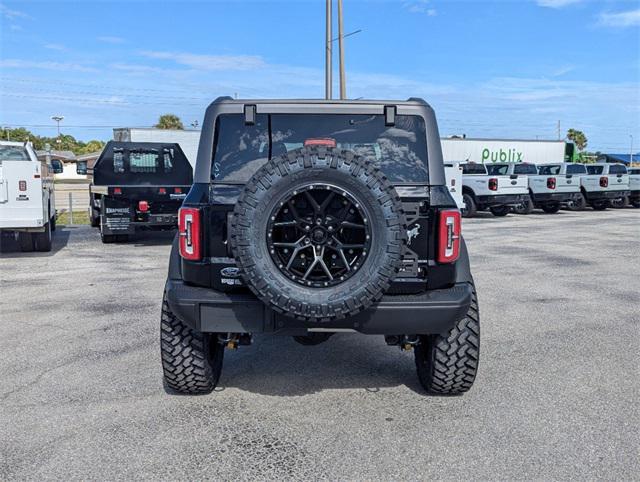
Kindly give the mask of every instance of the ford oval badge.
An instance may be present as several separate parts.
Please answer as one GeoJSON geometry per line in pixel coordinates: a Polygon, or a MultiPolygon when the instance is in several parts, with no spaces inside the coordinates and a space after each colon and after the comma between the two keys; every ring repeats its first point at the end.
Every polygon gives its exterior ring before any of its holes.
{"type": "Polygon", "coordinates": [[[236,267],[226,267],[220,270],[220,272],[223,277],[236,278],[238,278],[240,273],[240,269],[236,267]]]}

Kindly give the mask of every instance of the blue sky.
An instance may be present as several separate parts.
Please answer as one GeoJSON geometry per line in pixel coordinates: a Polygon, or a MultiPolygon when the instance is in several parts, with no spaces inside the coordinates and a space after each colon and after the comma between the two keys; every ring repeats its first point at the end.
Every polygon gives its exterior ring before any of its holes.
{"type": "MultiPolygon", "coordinates": [[[[24,126],[43,136],[56,133],[51,115],[64,114],[62,130],[84,140],[110,138],[112,126],[151,126],[163,112],[177,113],[186,124],[202,119],[205,107],[217,96],[238,94],[242,98],[271,97],[320,97],[324,95],[324,1],[285,2],[192,2],[94,1],[72,2],[36,1],[0,2],[0,125],[24,126]]],[[[348,96],[375,98],[423,97],[436,108],[442,135],[465,133],[470,137],[555,138],[558,119],[564,132],[569,127],[585,130],[591,149],[628,152],[631,134],[640,148],[640,1],[537,0],[473,1],[433,0],[369,1],[345,0],[345,33],[360,29],[364,31],[345,40],[348,96]]]]}

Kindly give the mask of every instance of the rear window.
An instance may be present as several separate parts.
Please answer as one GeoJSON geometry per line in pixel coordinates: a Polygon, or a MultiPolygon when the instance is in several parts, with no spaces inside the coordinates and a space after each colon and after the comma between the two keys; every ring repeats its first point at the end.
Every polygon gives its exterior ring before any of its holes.
{"type": "Polygon", "coordinates": [[[567,165],[566,172],[568,174],[584,174],[587,172],[585,166],[581,164],[569,164],[571,165],[567,165]]]}
{"type": "Polygon", "coordinates": [[[483,164],[471,163],[467,163],[469,164],[462,164],[462,170],[463,174],[472,174],[486,175],[487,171],[485,165],[483,164]]]}
{"type": "Polygon", "coordinates": [[[538,174],[543,175],[555,175],[559,174],[561,170],[561,166],[559,165],[547,165],[545,166],[538,166],[538,174]]]}
{"type": "Polygon", "coordinates": [[[395,126],[386,126],[383,115],[314,114],[257,114],[255,125],[245,125],[243,114],[228,114],[219,116],[216,123],[215,143],[211,176],[218,182],[246,182],[269,159],[303,147],[305,140],[323,138],[335,140],[337,148],[350,150],[375,163],[393,183],[428,183],[428,170],[425,121],[421,116],[397,115],[395,126]]]}
{"type": "Polygon", "coordinates": [[[27,149],[21,146],[14,146],[0,145],[0,163],[3,161],[30,161],[30,158],[28,154],[27,149]]]}
{"type": "Polygon", "coordinates": [[[640,174],[640,169],[630,169],[629,172],[629,174],[636,175],[640,174]]]}
{"type": "Polygon", "coordinates": [[[521,175],[536,175],[538,174],[536,166],[533,164],[524,163],[522,164],[516,164],[514,167],[514,174],[521,175]]]}
{"type": "Polygon", "coordinates": [[[113,158],[113,164],[114,172],[118,174],[127,172],[127,159],[128,161],[128,172],[133,173],[145,173],[149,174],[160,173],[167,173],[171,172],[173,165],[173,150],[169,149],[159,150],[155,149],[145,150],[135,150],[127,151],[123,149],[114,149],[113,158]]]}
{"type": "Polygon", "coordinates": [[[590,165],[588,166],[587,167],[586,165],[588,174],[595,175],[602,174],[603,172],[604,167],[600,165],[601,166],[594,165],[590,165]]]}
{"type": "Polygon", "coordinates": [[[506,175],[508,174],[509,166],[507,165],[487,165],[487,170],[490,176],[491,175],[506,175]]]}
{"type": "Polygon", "coordinates": [[[625,166],[618,164],[614,164],[616,165],[610,165],[609,169],[609,173],[612,174],[627,174],[627,169],[625,166]]]}

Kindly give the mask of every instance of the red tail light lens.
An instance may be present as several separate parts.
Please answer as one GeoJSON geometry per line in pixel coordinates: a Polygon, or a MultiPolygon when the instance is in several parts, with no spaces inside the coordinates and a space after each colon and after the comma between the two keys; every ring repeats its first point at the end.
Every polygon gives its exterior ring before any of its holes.
{"type": "Polygon", "coordinates": [[[182,189],[178,187],[174,188],[174,193],[176,194],[180,194],[182,193],[182,189]]]}
{"type": "Polygon", "coordinates": [[[26,191],[27,189],[27,184],[25,180],[20,180],[18,185],[19,191],[26,191]]]}
{"type": "Polygon", "coordinates": [[[138,206],[138,210],[142,212],[147,212],[149,209],[149,203],[146,201],[139,201],[138,206]]]}
{"type": "Polygon", "coordinates": [[[437,261],[440,263],[453,263],[458,259],[460,250],[461,228],[461,218],[460,211],[456,210],[444,210],[439,213],[438,230],[438,244],[437,261]]]}
{"type": "Polygon", "coordinates": [[[604,176],[600,178],[600,183],[599,181],[600,186],[604,188],[608,187],[608,177],[604,176]]]}
{"type": "Polygon", "coordinates": [[[158,193],[161,194],[166,194],[166,189],[162,187],[160,189],[159,187],[158,193]]]}
{"type": "Polygon", "coordinates": [[[113,194],[122,194],[122,189],[118,187],[117,187],[113,189],[113,194]]]}
{"type": "Polygon", "coordinates": [[[496,178],[490,178],[488,181],[488,189],[492,191],[497,191],[498,189],[498,179],[496,178]]]}
{"type": "Polygon", "coordinates": [[[556,188],[556,178],[554,177],[550,177],[548,178],[547,179],[547,188],[552,190],[556,188]]]}
{"type": "Polygon", "coordinates": [[[193,208],[181,208],[179,211],[179,249],[181,257],[187,260],[201,260],[201,213],[199,209],[193,208]]]}

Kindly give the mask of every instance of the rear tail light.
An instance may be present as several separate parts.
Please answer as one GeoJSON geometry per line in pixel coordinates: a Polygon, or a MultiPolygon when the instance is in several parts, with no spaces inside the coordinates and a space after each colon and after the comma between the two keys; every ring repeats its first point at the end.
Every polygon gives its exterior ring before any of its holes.
{"type": "Polygon", "coordinates": [[[166,189],[162,187],[160,189],[159,187],[158,193],[161,194],[166,194],[166,189]]]}
{"type": "Polygon", "coordinates": [[[458,259],[460,250],[461,228],[461,216],[459,210],[444,210],[439,213],[438,230],[438,244],[437,261],[440,263],[453,263],[458,259]]]}
{"type": "Polygon", "coordinates": [[[138,206],[138,210],[141,212],[147,212],[149,209],[149,203],[146,201],[139,201],[138,206]]]}
{"type": "Polygon", "coordinates": [[[27,184],[25,180],[20,180],[18,184],[19,191],[26,191],[27,189],[27,184]]]}
{"type": "Polygon", "coordinates": [[[118,187],[117,187],[113,189],[113,194],[122,194],[122,189],[118,187]]]}
{"type": "Polygon", "coordinates": [[[554,177],[550,177],[548,178],[547,179],[547,188],[552,190],[556,188],[556,178],[554,177]]]}
{"type": "Polygon", "coordinates": [[[175,188],[174,189],[174,193],[177,194],[182,194],[182,189],[178,187],[177,187],[175,188]]]}
{"type": "Polygon", "coordinates": [[[600,187],[606,188],[607,186],[608,188],[608,177],[604,176],[602,177],[600,177],[600,182],[599,180],[600,187]]]}
{"type": "Polygon", "coordinates": [[[201,260],[201,210],[194,208],[181,208],[179,211],[179,249],[181,257],[187,260],[201,260]]]}
{"type": "Polygon", "coordinates": [[[488,181],[488,189],[492,191],[497,191],[498,189],[498,179],[496,178],[490,178],[488,181]]]}

